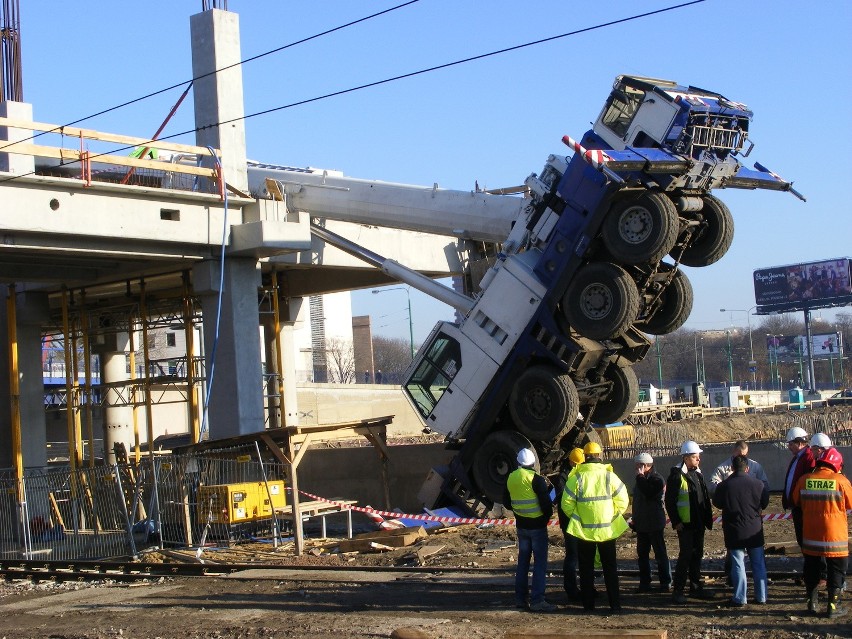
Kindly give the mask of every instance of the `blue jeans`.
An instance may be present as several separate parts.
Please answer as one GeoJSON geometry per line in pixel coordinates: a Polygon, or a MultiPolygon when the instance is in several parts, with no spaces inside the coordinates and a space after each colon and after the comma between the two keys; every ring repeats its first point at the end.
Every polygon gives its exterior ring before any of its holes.
{"type": "Polygon", "coordinates": [[[729,549],[731,560],[731,578],[734,591],[732,599],[737,603],[746,603],[747,581],[744,559],[746,551],[750,559],[754,588],[754,592],[756,603],[765,603],[767,596],[767,574],[763,546],[753,548],[745,549],[729,549]]]}
{"type": "Polygon", "coordinates": [[[515,596],[517,604],[527,603],[528,593],[530,605],[542,602],[544,598],[546,581],[548,546],[547,528],[533,529],[516,528],[519,548],[515,584],[515,596]],[[528,577],[531,557],[533,561],[532,587],[530,592],[528,577]]]}

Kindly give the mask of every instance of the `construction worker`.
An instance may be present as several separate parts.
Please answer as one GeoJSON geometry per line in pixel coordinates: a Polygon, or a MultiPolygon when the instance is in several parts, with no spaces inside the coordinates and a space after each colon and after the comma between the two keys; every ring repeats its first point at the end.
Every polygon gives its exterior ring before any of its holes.
{"type": "Polygon", "coordinates": [[[845,611],[840,604],[840,596],[844,583],[844,576],[848,567],[848,526],[846,510],[852,510],[852,483],[840,473],[843,465],[842,455],[834,447],[828,447],[816,462],[814,471],[801,477],[793,490],[792,501],[803,510],[803,531],[802,550],[804,557],[804,578],[807,595],[807,609],[810,614],[818,614],[818,589],[822,567],[825,561],[828,598],[826,613],[828,617],[844,616],[845,611]]]}
{"type": "Polygon", "coordinates": [[[553,503],[550,496],[551,487],[547,479],[533,469],[537,460],[533,450],[524,447],[517,454],[518,467],[507,477],[507,486],[504,495],[504,504],[509,504],[515,516],[518,545],[518,559],[515,582],[515,599],[517,608],[540,612],[550,612],[556,607],[545,599],[548,546],[547,526],[552,513],[553,503]],[[533,561],[532,587],[530,591],[528,576],[531,557],[533,561]]]}
{"type": "Polygon", "coordinates": [[[702,450],[695,441],[687,440],[681,447],[682,464],[673,467],[667,480],[665,500],[666,510],[673,528],[678,533],[679,551],[673,582],[673,602],[679,604],[688,602],[684,591],[688,576],[690,585],[690,595],[707,599],[713,596],[704,589],[701,579],[701,564],[703,557],[705,530],[712,529],[712,507],[708,491],[699,467],[702,450]]]}
{"type": "Polygon", "coordinates": [[[813,470],[815,463],[812,450],[808,445],[808,433],[800,427],[792,427],[787,431],[786,440],[788,449],[793,456],[786,470],[784,488],[782,494],[782,507],[786,510],[791,510],[796,540],[801,549],[802,543],[802,510],[792,502],[792,493],[802,475],[809,473],[813,470]]]}
{"type": "Polygon", "coordinates": [[[810,446],[811,452],[815,461],[818,461],[832,445],[831,439],[825,433],[815,433],[810,440],[810,446]]]}
{"type": "Polygon", "coordinates": [[[581,601],[585,610],[593,610],[595,606],[594,571],[595,554],[599,552],[610,608],[613,613],[621,612],[615,541],[628,527],[623,515],[630,503],[627,489],[609,465],[601,461],[602,449],[597,442],[588,442],[584,448],[585,462],[578,466],[576,472],[568,476],[561,500],[561,507],[569,522],[566,532],[577,538],[581,601]]]}
{"type": "Polygon", "coordinates": [[[639,586],[636,592],[647,592],[652,590],[651,577],[650,552],[653,547],[661,590],[668,593],[671,588],[672,574],[664,537],[666,518],[664,507],[664,498],[665,480],[653,467],[654,461],[650,453],[644,452],[637,455],[634,459],[636,471],[635,485],[633,493],[633,507],[630,525],[637,535],[637,553],[639,572],[639,586]]]}
{"type": "MultiPolygon", "coordinates": [[[[580,593],[577,582],[577,538],[567,533],[568,518],[560,507],[557,511],[560,527],[563,532],[565,552],[563,563],[563,585],[569,601],[575,601],[580,599],[580,593]]],[[[564,464],[562,471],[559,476],[555,494],[561,497],[569,476],[577,472],[578,466],[586,461],[582,448],[574,448],[570,452],[564,464]]]]}

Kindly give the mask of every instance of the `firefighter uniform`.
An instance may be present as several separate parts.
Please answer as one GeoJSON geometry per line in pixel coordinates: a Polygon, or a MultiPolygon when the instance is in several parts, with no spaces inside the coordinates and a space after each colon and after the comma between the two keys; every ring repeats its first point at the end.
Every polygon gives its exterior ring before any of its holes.
{"type": "Polygon", "coordinates": [[[808,610],[816,614],[818,587],[822,562],[820,558],[825,558],[827,569],[826,577],[829,601],[826,614],[833,616],[843,614],[839,600],[848,563],[848,527],[846,510],[852,510],[852,485],[849,480],[838,472],[842,466],[842,458],[835,448],[830,448],[816,464],[815,470],[799,479],[791,495],[793,505],[801,508],[803,517],[802,550],[805,560],[803,577],[808,594],[808,610]]]}
{"type": "Polygon", "coordinates": [[[620,611],[619,584],[617,570],[615,541],[628,527],[623,515],[629,504],[629,497],[626,487],[613,471],[611,466],[603,462],[587,449],[587,461],[577,467],[576,471],[568,477],[561,501],[561,509],[568,518],[567,533],[577,538],[580,581],[580,594],[584,609],[594,610],[594,569],[595,553],[599,552],[610,608],[614,611],[620,611]]]}

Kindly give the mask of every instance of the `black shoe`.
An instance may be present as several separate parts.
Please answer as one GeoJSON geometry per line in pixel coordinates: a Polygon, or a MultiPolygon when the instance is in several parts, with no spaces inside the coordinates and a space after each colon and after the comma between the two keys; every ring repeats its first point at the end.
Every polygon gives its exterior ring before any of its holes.
{"type": "Polygon", "coordinates": [[[610,614],[615,615],[619,615],[623,613],[621,606],[618,604],[614,606],[610,606],[610,614]]]}
{"type": "Polygon", "coordinates": [[[688,603],[688,599],[682,590],[676,590],[673,592],[672,599],[673,603],[678,604],[684,604],[688,603]]]}
{"type": "Polygon", "coordinates": [[[672,588],[671,584],[661,584],[659,588],[660,592],[667,593],[671,592],[672,588]]]}
{"type": "Polygon", "coordinates": [[[742,602],[738,602],[732,599],[723,603],[722,606],[726,608],[742,608],[746,606],[746,603],[742,602]]]}
{"type": "Polygon", "coordinates": [[[653,590],[652,586],[649,584],[641,584],[633,591],[638,594],[643,593],[652,592],[653,590]]]}

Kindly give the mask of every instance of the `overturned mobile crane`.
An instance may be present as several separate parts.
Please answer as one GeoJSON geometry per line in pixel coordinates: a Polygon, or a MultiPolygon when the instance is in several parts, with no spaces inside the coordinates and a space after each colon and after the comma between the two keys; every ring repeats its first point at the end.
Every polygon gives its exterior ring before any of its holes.
{"type": "Polygon", "coordinates": [[[487,513],[499,499],[519,448],[533,447],[543,473],[555,473],[569,449],[595,435],[590,422],[609,423],[623,419],[633,410],[639,391],[632,365],[643,359],[651,345],[646,335],[668,334],[683,325],[692,309],[693,289],[678,265],[702,267],[720,260],[732,243],[734,224],[729,209],[709,192],[719,187],[788,191],[804,199],[789,183],[759,164],[749,170],[738,161],[752,150],[748,135],[753,112],[717,93],[652,78],[620,76],[592,129],[578,142],[565,135],[562,141],[574,150],[573,157],[550,155],[542,172],[525,180],[531,196],[502,244],[502,251],[482,280],[476,297],[466,297],[315,225],[311,230],[322,239],[370,262],[391,276],[454,306],[465,317],[460,323],[440,322],[433,329],[406,374],[403,390],[429,429],[446,434],[448,445],[458,450],[449,467],[432,474],[420,494],[426,507],[453,504],[475,513],[487,513]]]}

